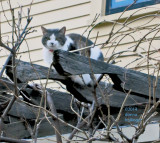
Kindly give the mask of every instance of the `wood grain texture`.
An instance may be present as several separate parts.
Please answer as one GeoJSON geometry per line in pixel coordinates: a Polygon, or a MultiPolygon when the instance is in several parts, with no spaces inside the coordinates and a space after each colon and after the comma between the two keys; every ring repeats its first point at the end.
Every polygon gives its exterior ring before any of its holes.
{"type": "MultiPolygon", "coordinates": [[[[51,68],[50,74],[48,74],[49,70],[49,68],[35,64],[31,64],[31,63],[18,60],[15,62],[18,64],[17,67],[17,78],[20,84],[21,83],[26,83],[33,80],[47,79],[48,76],[49,79],[58,80],[65,80],[66,77],[56,74],[51,68]]],[[[12,69],[11,67],[7,67],[6,70],[6,74],[12,79],[13,74],[12,73],[12,69]]],[[[9,65],[13,64],[10,61],[9,65]]]]}
{"type": "MultiPolygon", "coordinates": [[[[67,75],[74,75],[87,73],[90,74],[92,73],[89,65],[89,60],[90,60],[92,67],[93,72],[96,73],[108,74],[113,81],[114,85],[108,84],[101,82],[99,84],[102,92],[100,92],[99,88],[96,88],[96,96],[98,100],[99,105],[101,105],[103,111],[107,116],[107,109],[105,101],[106,99],[109,100],[111,112],[112,115],[116,116],[127,94],[127,93],[122,92],[123,86],[126,91],[133,87],[132,92],[129,96],[124,106],[133,106],[138,108],[137,117],[144,111],[144,106],[148,101],[148,95],[141,94],[138,90],[140,88],[144,88],[141,90],[145,90],[145,86],[137,87],[135,86],[141,86],[138,84],[143,84],[142,80],[147,80],[147,75],[142,73],[119,67],[114,65],[108,64],[94,60],[74,54],[68,52],[57,50],[54,54],[54,65],[59,74],[55,74],[55,72],[51,70],[50,74],[49,79],[61,81],[62,83],[66,85],[67,90],[76,98],[81,102],[92,103],[95,99],[94,94],[93,96],[94,91],[93,87],[83,86],[79,86],[74,83],[67,75]],[[131,83],[135,83],[134,87],[131,83]],[[122,84],[125,82],[125,85],[122,84]],[[137,82],[140,81],[140,83],[137,82]]],[[[24,92],[25,96],[22,95],[25,101],[39,105],[41,98],[42,93],[29,86],[20,86],[32,80],[46,79],[49,69],[46,67],[18,60],[17,61],[17,77],[19,86],[22,87],[20,92],[24,92]]],[[[58,113],[62,114],[65,120],[69,121],[74,124],[75,115],[70,106],[71,101],[72,97],[69,93],[65,93],[49,89],[46,89],[50,94],[58,113]]],[[[12,117],[12,122],[23,118],[25,120],[30,124],[35,120],[38,112],[36,108],[23,103],[17,100],[14,104],[10,111],[8,115],[12,117]]],[[[13,129],[13,125],[19,124],[16,126],[23,131],[18,135],[14,134],[17,138],[21,138],[30,137],[30,134],[26,128],[24,122],[18,122],[15,124],[6,124],[4,129],[9,136],[13,136],[10,134],[13,129]],[[8,129],[11,127],[11,130],[8,129]]],[[[54,134],[51,125],[48,130],[44,130],[49,126],[47,122],[43,122],[40,131],[40,136],[54,134]]],[[[6,74],[12,79],[12,75],[11,62],[10,63],[6,70],[6,74]]],[[[6,98],[0,98],[2,112],[5,105],[6,98]]],[[[125,113],[124,111],[122,119],[119,124],[124,125],[129,124],[123,120],[125,120],[125,113]]],[[[62,131],[69,131],[67,126],[61,125],[62,131]]],[[[7,79],[2,80],[12,88],[14,86],[9,84],[7,79]]],[[[72,104],[72,108],[77,112],[77,106],[74,104],[72,104]]],[[[0,83],[0,88],[4,88],[4,91],[8,90],[2,86],[5,86],[0,83]]],[[[44,117],[43,110],[40,117],[44,117]]],[[[150,77],[154,79],[156,77],[150,77]]],[[[47,107],[48,110],[48,104],[47,107]]],[[[17,130],[14,131],[17,132],[17,130]]]]}
{"type": "MultiPolygon", "coordinates": [[[[146,99],[149,95],[149,87],[148,76],[151,80],[151,83],[150,81],[151,87],[151,91],[153,91],[153,81],[155,81],[157,79],[153,76],[152,76],[136,71],[120,67],[115,65],[109,64],[99,61],[93,60],[95,59],[90,59],[86,57],[71,53],[64,51],[58,50],[54,52],[54,66],[59,73],[59,74],[64,75],[77,75],[84,74],[89,73],[87,74],[92,74],[92,70],[94,74],[108,74],[112,80],[114,84],[113,87],[118,90],[122,90],[121,91],[124,89],[127,91],[131,90],[134,93],[140,94],[146,97],[146,99]],[[91,62],[91,66],[89,65],[89,61],[91,62]]],[[[156,97],[159,98],[160,96],[160,89],[158,88],[156,90],[156,97]]],[[[157,86],[159,87],[160,86],[160,82],[158,80],[157,86]]]]}
{"type": "MultiPolygon", "coordinates": [[[[88,86],[80,87],[76,86],[75,83],[66,75],[74,74],[91,73],[89,66],[88,68],[86,58],[84,64],[80,61],[82,60],[80,58],[78,61],[75,58],[71,63],[62,63],[66,66],[59,65],[57,63],[53,63],[57,65],[55,67],[61,74],[65,75],[60,75],[56,74],[52,71],[51,70],[49,78],[55,80],[61,81],[62,83],[66,85],[68,91],[72,94],[79,100],[83,102],[90,103],[95,100],[94,99],[93,92],[93,88],[88,86]],[[78,62],[79,63],[73,64],[76,62],[78,62]],[[80,69],[84,69],[84,71],[82,70],[80,69]],[[63,70],[65,70],[65,74],[64,71],[63,70]],[[60,66],[61,68],[58,67],[60,66]],[[78,68],[79,70],[76,69],[78,68]]],[[[26,83],[32,80],[45,79],[47,78],[46,74],[47,75],[49,68],[34,64],[31,65],[30,63],[21,61],[16,61],[18,62],[17,69],[17,77],[20,81],[26,83]]],[[[124,98],[126,97],[126,93],[122,92],[121,88],[121,82],[119,78],[116,75],[111,75],[111,79],[117,78],[119,79],[119,83],[117,79],[115,82],[115,85],[110,85],[110,84],[106,86],[106,84],[102,82],[100,84],[102,91],[107,91],[107,93],[104,92],[104,96],[108,96],[109,94],[110,104],[113,107],[120,107],[123,102],[124,98]]],[[[71,101],[71,97],[69,94],[49,89],[46,89],[53,95],[55,99],[52,100],[57,101],[59,102],[54,103],[58,105],[56,105],[59,109],[58,108],[59,111],[62,106],[63,102],[66,98],[67,103],[71,101]]],[[[147,101],[148,100],[143,97],[137,95],[130,95],[126,103],[126,106],[130,105],[134,105],[142,103],[146,103],[147,101]]],[[[38,94],[32,94],[33,90],[28,88],[27,90],[25,89],[32,100],[39,103],[40,99],[40,97],[36,96],[32,96],[38,94]]],[[[102,64],[97,64],[97,61],[94,60],[95,64],[101,68],[94,67],[94,71],[95,69],[98,74],[100,69],[102,73],[106,73],[106,67],[101,67],[101,66],[106,63],[101,62],[102,64]]],[[[112,66],[111,64],[108,71],[107,69],[107,72],[111,73],[117,71],[117,74],[120,69],[123,73],[123,68],[117,67],[116,65],[114,69],[112,69],[113,64],[112,66]]],[[[103,105],[105,105],[102,95],[98,88],[97,89],[97,97],[100,98],[99,103],[103,105]]],[[[64,109],[65,113],[67,110],[70,111],[70,107],[68,105],[64,105],[61,111],[61,113],[64,109]]],[[[11,79],[12,72],[11,68],[7,68],[7,74],[11,79]]],[[[55,56],[56,60],[54,61],[59,62],[59,59],[55,56]]],[[[79,56],[80,55],[70,54],[75,56],[79,56]]],[[[67,57],[71,60],[68,54],[67,57]]],[[[65,53],[64,56],[66,57],[65,53]]],[[[68,58],[67,61],[68,62],[68,58]]]]}

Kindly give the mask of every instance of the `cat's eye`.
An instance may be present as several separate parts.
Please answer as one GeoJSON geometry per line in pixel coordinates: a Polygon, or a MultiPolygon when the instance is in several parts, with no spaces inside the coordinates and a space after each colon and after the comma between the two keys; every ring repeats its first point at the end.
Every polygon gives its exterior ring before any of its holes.
{"type": "Polygon", "coordinates": [[[50,38],[49,37],[45,37],[45,40],[50,40],[50,38]]]}
{"type": "Polygon", "coordinates": [[[61,39],[57,37],[56,36],[56,40],[59,41],[61,39]]]}

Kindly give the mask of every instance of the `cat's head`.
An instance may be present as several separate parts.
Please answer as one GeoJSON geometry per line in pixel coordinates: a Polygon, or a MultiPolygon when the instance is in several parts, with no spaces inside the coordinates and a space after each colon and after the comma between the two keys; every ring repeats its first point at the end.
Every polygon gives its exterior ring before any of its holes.
{"type": "Polygon", "coordinates": [[[43,35],[42,39],[42,43],[46,48],[50,50],[54,50],[61,49],[62,47],[65,43],[66,39],[65,37],[66,27],[62,27],[61,29],[47,29],[42,26],[41,27],[43,35]]]}

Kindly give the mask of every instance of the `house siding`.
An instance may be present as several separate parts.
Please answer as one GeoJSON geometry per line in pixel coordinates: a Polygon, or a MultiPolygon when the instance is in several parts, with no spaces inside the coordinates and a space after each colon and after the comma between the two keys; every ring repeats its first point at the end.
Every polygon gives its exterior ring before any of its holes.
{"type": "MultiPolygon", "coordinates": [[[[45,65],[41,55],[42,55],[42,50],[43,44],[42,46],[41,40],[42,34],[40,26],[44,25],[43,26],[47,28],[60,28],[66,25],[67,29],[67,33],[77,33],[82,34],[86,29],[93,19],[93,14],[91,13],[95,11],[91,0],[34,0],[31,9],[31,16],[33,16],[33,19],[29,27],[33,27],[37,32],[32,33],[27,35],[26,39],[21,46],[17,58],[34,63],[45,65]]],[[[121,39],[124,34],[130,33],[130,29],[126,27],[121,30],[117,35],[117,40],[110,43],[102,49],[106,61],[113,51],[115,52],[119,52],[123,50],[127,50],[129,46],[130,47],[136,44],[139,40],[147,31],[143,27],[153,28],[159,21],[158,17],[152,20],[153,17],[148,17],[139,20],[127,26],[133,28],[141,25],[141,30],[139,30],[130,35],[126,36],[119,44],[120,45],[116,46],[117,42],[121,39]]],[[[11,24],[11,17],[8,4],[4,1],[2,1],[3,7],[5,9],[0,8],[1,14],[1,22],[3,42],[7,40],[11,41],[11,28],[8,24],[9,21],[11,24]],[[8,21],[3,14],[3,10],[4,10],[6,16],[8,21]]],[[[139,56],[132,52],[128,52],[123,54],[115,60],[116,64],[120,66],[125,66],[129,64],[128,69],[129,68],[138,68],[136,69],[144,68],[147,62],[142,62],[145,58],[131,64],[128,63],[134,61],[139,56]],[[141,62],[143,64],[137,64],[141,62]]],[[[99,32],[97,42],[95,43],[104,43],[108,38],[113,25],[113,24],[107,22],[98,26],[91,32],[90,37],[91,40],[95,41],[98,32],[99,32]]],[[[24,1],[22,2],[18,0],[14,0],[14,2],[12,1],[12,5],[15,9],[15,15],[17,18],[17,13],[19,9],[19,5],[23,5],[23,10],[26,15],[27,10],[30,6],[31,0],[24,1]]],[[[2,67],[9,53],[9,52],[2,48],[1,47],[0,56],[0,68],[2,67]]],[[[147,51],[148,46],[149,48],[148,42],[153,37],[154,33],[147,36],[147,38],[141,45],[147,51]]],[[[154,40],[153,46],[150,48],[155,52],[158,48],[159,42],[154,40]]],[[[122,25],[118,24],[115,27],[114,32],[122,27],[122,25]]],[[[24,26],[26,22],[25,18],[27,17],[23,16],[22,25],[24,26]]],[[[84,35],[87,36],[87,31],[84,35]]],[[[145,54],[144,50],[143,52],[144,56],[145,54]]],[[[98,11],[103,11],[102,9],[98,11]]],[[[154,56],[158,56],[157,54],[154,56]]],[[[96,4],[95,7],[96,10],[96,4]]]]}
{"type": "MultiPolygon", "coordinates": [[[[90,13],[90,0],[58,0],[39,0],[41,1],[35,0],[31,7],[31,17],[32,15],[33,19],[31,22],[29,27],[34,27],[35,32],[30,34],[26,36],[26,41],[22,43],[21,47],[16,57],[22,60],[28,61],[32,61],[34,63],[45,65],[42,58],[42,50],[43,44],[42,46],[41,40],[42,34],[40,26],[42,26],[42,25],[47,28],[60,28],[64,26],[68,27],[67,28],[67,33],[78,33],[82,34],[82,33],[87,25],[90,13]]],[[[7,40],[11,41],[11,26],[8,25],[8,22],[11,23],[11,16],[8,4],[7,4],[6,1],[2,2],[3,6],[0,10],[2,13],[4,9],[5,16],[3,15],[2,14],[1,21],[2,33],[3,41],[7,40]],[[5,17],[7,17],[7,21],[6,19],[5,17]]],[[[32,1],[27,1],[21,2],[17,0],[12,3],[12,7],[15,8],[15,17],[19,9],[17,4],[16,6],[16,2],[20,4],[18,5],[23,5],[23,11],[26,15],[27,11],[27,8],[29,8],[32,1]]],[[[1,47],[0,57],[1,61],[0,63],[0,67],[2,67],[9,53],[9,52],[2,48],[1,47]]],[[[26,17],[23,16],[22,23],[23,27],[25,25],[26,21],[26,17]]]]}

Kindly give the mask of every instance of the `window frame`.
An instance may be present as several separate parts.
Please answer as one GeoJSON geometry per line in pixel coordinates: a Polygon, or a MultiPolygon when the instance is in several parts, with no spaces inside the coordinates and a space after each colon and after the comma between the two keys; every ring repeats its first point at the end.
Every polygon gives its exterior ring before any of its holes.
{"type": "MultiPolygon", "coordinates": [[[[127,8],[127,6],[124,6],[115,8],[111,8],[111,4],[112,0],[106,0],[106,2],[105,15],[109,15],[122,12],[126,9],[124,8],[127,8]]],[[[133,5],[126,10],[131,10],[143,7],[154,5],[160,3],[160,0],[153,0],[151,1],[141,2],[133,5]]]]}
{"type": "MultiPolygon", "coordinates": [[[[126,11],[122,16],[121,13],[122,15],[122,12],[114,13],[115,14],[106,15],[106,4],[107,0],[91,0],[90,3],[91,3],[90,12],[90,17],[87,21],[87,24],[90,25],[93,21],[95,19],[95,15],[97,14],[101,14],[100,15],[97,21],[95,22],[97,23],[101,22],[106,23],[105,22],[109,24],[110,22],[107,21],[113,21],[118,19],[119,20],[123,19],[128,18],[128,16],[133,14],[133,13],[135,14],[131,17],[133,18],[141,15],[145,15],[151,13],[158,13],[156,12],[160,11],[160,3],[154,5],[147,6],[147,8],[140,8],[142,9],[137,12],[137,9],[134,9],[126,11]],[[120,18],[119,19],[120,14],[121,16],[120,18]]],[[[158,0],[159,2],[160,2],[160,0],[158,0]]]]}

